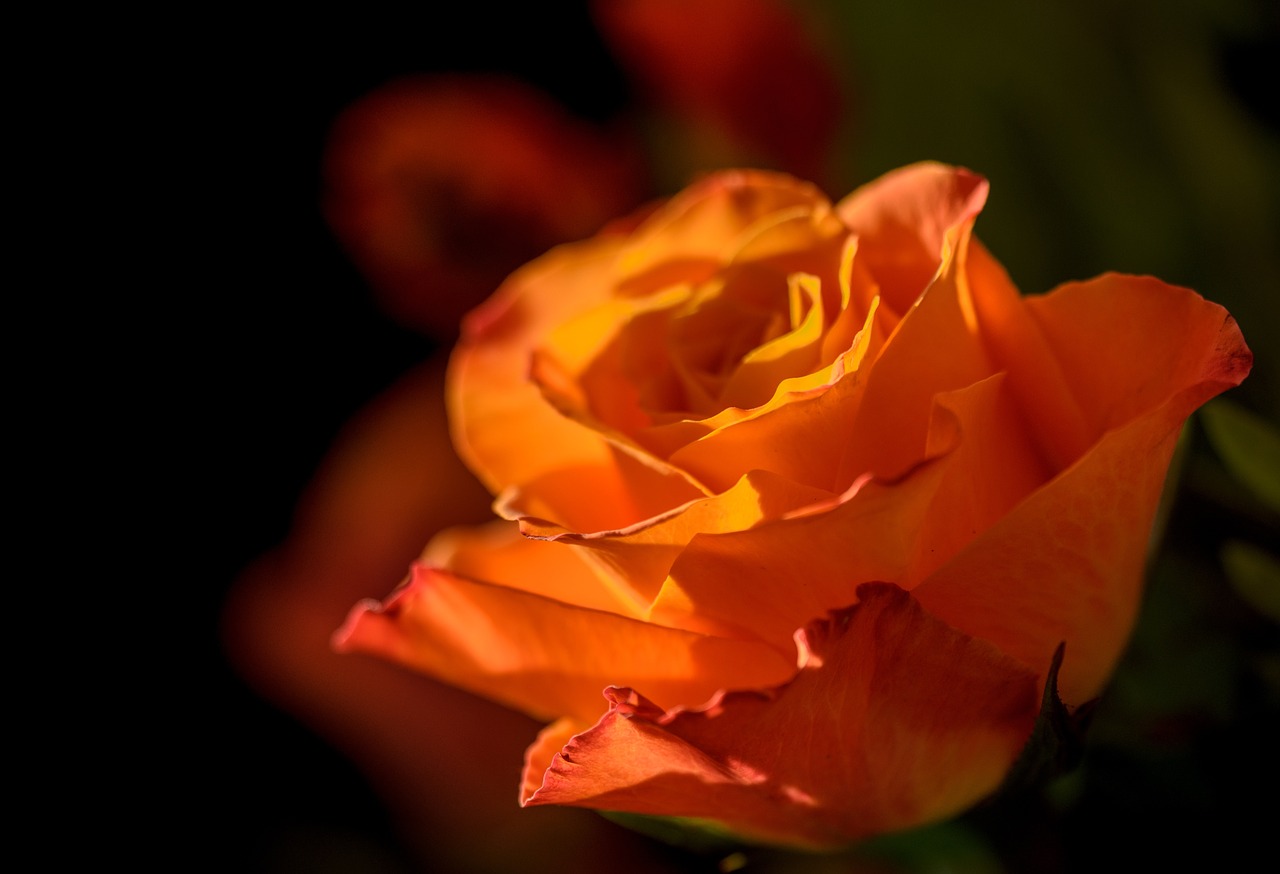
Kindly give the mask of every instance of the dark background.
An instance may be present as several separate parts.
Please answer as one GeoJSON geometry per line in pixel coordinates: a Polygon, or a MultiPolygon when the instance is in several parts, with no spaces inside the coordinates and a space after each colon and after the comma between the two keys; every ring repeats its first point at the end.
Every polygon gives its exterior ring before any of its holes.
{"type": "Polygon", "coordinates": [[[286,537],[294,503],[341,425],[368,400],[437,348],[438,342],[400,325],[384,313],[327,226],[320,211],[322,154],[330,126],[344,108],[379,85],[403,75],[439,71],[504,72],[533,83],[585,118],[606,119],[628,100],[626,87],[594,30],[584,4],[457,3],[446,18],[429,13],[352,13],[304,23],[267,22],[265,28],[216,26],[226,40],[225,51],[201,56],[210,66],[196,72],[206,89],[198,94],[196,144],[182,194],[196,198],[199,259],[174,286],[176,296],[196,290],[200,299],[176,304],[187,317],[180,355],[191,368],[193,390],[179,401],[191,414],[192,453],[176,498],[188,507],[175,538],[188,549],[180,584],[197,604],[189,627],[197,631],[200,678],[193,717],[179,729],[187,737],[178,776],[183,829],[196,828],[183,854],[210,854],[232,871],[413,871],[383,809],[355,767],[305,727],[250,691],[223,660],[218,625],[224,593],[242,568],[286,537]]]}

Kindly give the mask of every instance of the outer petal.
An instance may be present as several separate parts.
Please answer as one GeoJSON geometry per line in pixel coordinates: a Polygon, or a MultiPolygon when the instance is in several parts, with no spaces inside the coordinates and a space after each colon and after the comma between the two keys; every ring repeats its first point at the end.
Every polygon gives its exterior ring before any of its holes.
{"type": "MultiPolygon", "coordinates": [[[[521,783],[518,798],[521,803],[539,789],[544,779],[544,775],[556,755],[572,740],[575,735],[592,727],[567,718],[558,720],[542,729],[533,743],[526,749],[521,783]]],[[[613,689],[605,690],[605,699],[611,701],[613,689]]]]}
{"type": "Polygon", "coordinates": [[[1081,411],[1096,434],[1118,427],[1173,400],[1175,414],[1184,417],[1214,395],[1241,382],[1251,368],[1253,358],[1233,318],[1222,308],[1190,290],[1171,286],[1151,277],[1107,274],[1087,282],[1064,284],[1050,294],[1026,299],[1026,305],[1058,362],[1081,411]]]}
{"type": "Polygon", "coordinates": [[[594,728],[573,738],[551,762],[541,787],[523,800],[526,805],[565,804],[641,813],[712,819],[749,838],[811,846],[829,846],[950,816],[995,790],[1029,735],[1039,704],[1035,674],[984,643],[963,635],[924,612],[910,596],[890,585],[863,586],[860,604],[811,626],[804,637],[808,662],[792,682],[774,691],[726,693],[705,710],[664,713],[631,689],[610,690],[611,710],[594,728]]]}
{"type": "Polygon", "coordinates": [[[1233,320],[1220,308],[1191,293],[1149,280],[1108,277],[1095,283],[1065,287],[1044,300],[1030,302],[1074,392],[1097,428],[1130,419],[1107,433],[1086,455],[977,538],[956,557],[913,591],[927,609],[968,633],[989,640],[1027,665],[1044,665],[1059,641],[1066,641],[1069,656],[1059,678],[1059,690],[1067,704],[1078,704],[1097,695],[1126,644],[1139,601],[1148,536],[1179,427],[1193,410],[1214,395],[1242,381],[1252,360],[1233,320]]]}
{"type": "Polygon", "coordinates": [[[599,714],[601,690],[618,682],[642,686],[667,705],[704,703],[716,690],[732,686],[757,686],[780,682],[794,673],[794,663],[762,644],[705,636],[571,605],[529,593],[469,580],[417,563],[409,580],[382,605],[370,601],[357,606],[334,638],[338,650],[367,652],[387,658],[543,719],[567,715],[588,723],[599,714]]]}

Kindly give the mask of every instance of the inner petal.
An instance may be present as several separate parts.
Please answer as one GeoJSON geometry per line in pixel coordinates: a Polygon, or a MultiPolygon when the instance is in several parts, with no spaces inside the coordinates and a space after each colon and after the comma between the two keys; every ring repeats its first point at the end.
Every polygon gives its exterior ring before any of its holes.
{"type": "Polygon", "coordinates": [[[690,309],[673,320],[667,340],[673,364],[684,390],[689,412],[703,416],[713,414],[723,407],[721,400],[724,388],[747,354],[764,343],[781,335],[787,328],[787,317],[783,312],[747,302],[736,301],[716,292],[694,301],[690,309]]]}
{"type": "Polygon", "coordinates": [[[768,402],[779,385],[788,378],[813,372],[824,364],[819,358],[824,330],[824,317],[820,281],[815,277],[804,274],[794,274],[788,281],[788,296],[790,313],[789,330],[762,343],[747,353],[729,378],[720,398],[722,407],[754,408],[768,402]]]}

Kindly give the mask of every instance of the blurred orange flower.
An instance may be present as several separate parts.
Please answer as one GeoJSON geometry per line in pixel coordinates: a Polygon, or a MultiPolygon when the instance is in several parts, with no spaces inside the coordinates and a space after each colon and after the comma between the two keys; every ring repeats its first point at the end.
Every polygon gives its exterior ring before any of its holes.
{"type": "Polygon", "coordinates": [[[325,211],[332,228],[392,315],[409,326],[437,336],[453,336],[460,316],[489,294],[512,270],[554,245],[594,234],[606,220],[634,207],[649,194],[645,165],[634,140],[574,118],[548,96],[512,78],[472,76],[425,76],[394,81],[348,107],[333,128],[325,159],[325,211]]]}
{"type": "Polygon", "coordinates": [[[517,272],[466,321],[447,382],[454,443],[465,461],[495,495],[502,520],[439,534],[386,603],[358,605],[336,638],[341,649],[381,655],[551,723],[527,751],[521,795],[524,805],[562,804],[708,820],[750,839],[820,848],[948,817],[996,790],[1028,738],[1056,646],[1067,643],[1057,689],[1070,707],[1100,694],[1134,625],[1150,528],[1179,426],[1199,404],[1243,380],[1253,360],[1233,320],[1219,305],[1151,278],[1111,274],[1024,299],[971,231],[987,195],[987,181],[963,169],[923,163],[890,174],[833,205],[813,186],[770,172],[721,172],[700,181],[631,228],[556,249],[517,272]]]}
{"type": "Polygon", "coordinates": [[[645,100],[674,114],[686,124],[710,128],[752,163],[764,164],[811,179],[825,179],[845,108],[836,70],[795,10],[776,0],[596,0],[591,7],[599,29],[624,69],[635,79],[645,100]]]}

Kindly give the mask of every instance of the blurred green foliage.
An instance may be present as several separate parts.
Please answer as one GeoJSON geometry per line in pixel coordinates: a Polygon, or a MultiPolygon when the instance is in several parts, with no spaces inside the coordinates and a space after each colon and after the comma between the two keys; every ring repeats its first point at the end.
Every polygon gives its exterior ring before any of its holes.
{"type": "Polygon", "coordinates": [[[1262,501],[1271,512],[1280,513],[1280,433],[1259,416],[1226,399],[1220,399],[1204,407],[1201,413],[1201,419],[1215,453],[1227,468],[1233,479],[1262,501]]]}
{"type": "Polygon", "coordinates": [[[1260,613],[1280,624],[1280,562],[1267,550],[1244,541],[1232,540],[1223,547],[1222,556],[1223,565],[1238,594],[1260,613]]]}
{"type": "Polygon", "coordinates": [[[1085,279],[1106,271],[1148,274],[1188,287],[1229,308],[1258,357],[1253,374],[1236,395],[1268,419],[1280,421],[1280,360],[1269,351],[1280,347],[1280,134],[1250,101],[1268,92],[1264,83],[1229,79],[1231,58],[1262,50],[1280,19],[1276,6],[1264,0],[1050,0],[1034,3],[983,0],[955,3],[915,0],[887,3],[811,0],[802,4],[845,77],[851,105],[832,185],[836,194],[900,165],[927,158],[964,165],[990,178],[992,195],[976,229],[1026,294],[1045,292],[1063,281],[1085,279]]]}

